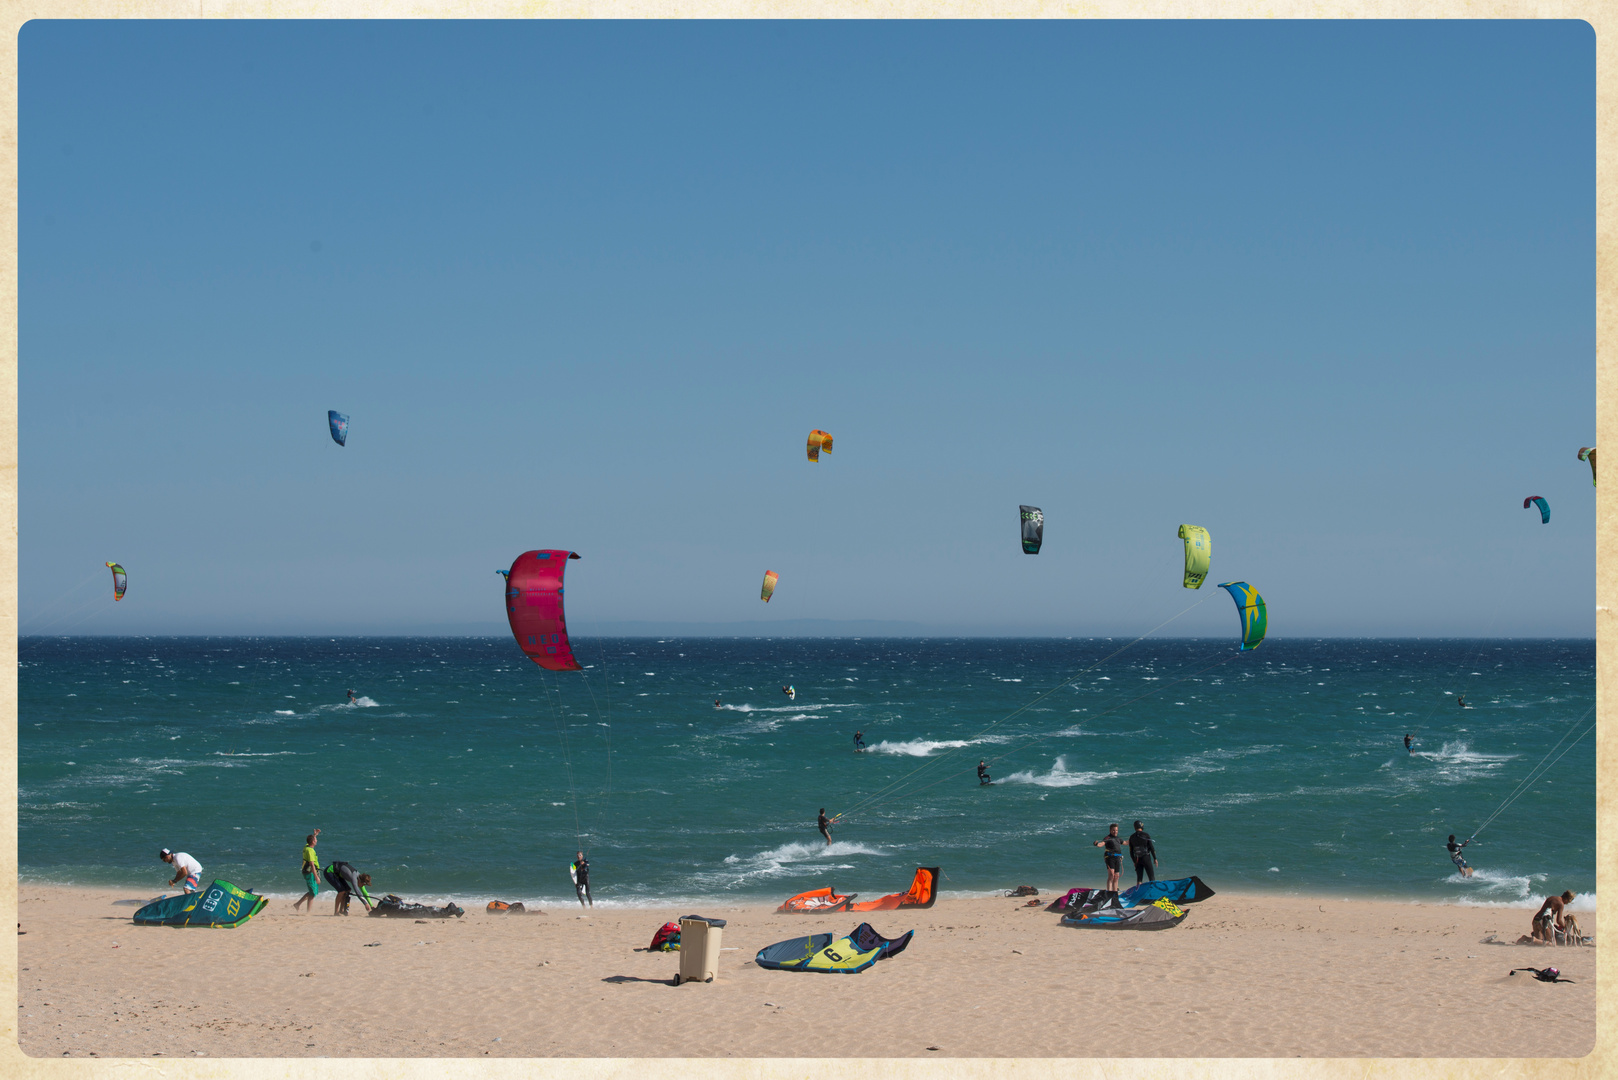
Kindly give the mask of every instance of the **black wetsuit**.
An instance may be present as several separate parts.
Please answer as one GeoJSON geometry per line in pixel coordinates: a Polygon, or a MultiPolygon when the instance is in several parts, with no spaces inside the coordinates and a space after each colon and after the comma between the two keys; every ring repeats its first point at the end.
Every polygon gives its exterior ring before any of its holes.
{"type": "Polygon", "coordinates": [[[1412,737],[1408,734],[1404,739],[1404,745],[1407,751],[1408,752],[1412,752],[1412,737]]]}
{"type": "Polygon", "coordinates": [[[1155,882],[1155,869],[1154,865],[1156,858],[1155,848],[1149,834],[1139,828],[1128,837],[1129,851],[1137,873],[1137,885],[1142,882],[1143,876],[1155,882]]]}
{"type": "Polygon", "coordinates": [[[817,827],[822,835],[826,838],[828,844],[832,843],[830,833],[831,821],[822,813],[818,815],[817,823],[817,827]]]}
{"type": "Polygon", "coordinates": [[[358,882],[356,870],[347,861],[335,861],[323,869],[322,874],[329,885],[339,894],[360,895],[364,901],[369,901],[369,895],[358,882]]]}
{"type": "Polygon", "coordinates": [[[862,750],[866,749],[866,745],[863,739],[862,733],[856,732],[854,736],[854,741],[856,750],[862,750]]]}
{"type": "Polygon", "coordinates": [[[990,784],[992,780],[988,772],[986,765],[980,764],[977,768],[977,774],[981,785],[990,784]]]}
{"type": "Polygon", "coordinates": [[[1446,843],[1446,847],[1452,860],[1459,870],[1467,868],[1467,864],[1460,850],[1470,841],[1459,844],[1451,841],[1446,843]]]}
{"type": "Polygon", "coordinates": [[[1121,869],[1125,839],[1114,835],[1110,835],[1101,839],[1104,850],[1104,864],[1108,870],[1121,869]]]}
{"type": "Polygon", "coordinates": [[[590,892],[589,881],[589,864],[587,859],[581,857],[574,866],[576,894],[582,907],[588,902],[589,906],[593,906],[593,897],[590,892]]]}

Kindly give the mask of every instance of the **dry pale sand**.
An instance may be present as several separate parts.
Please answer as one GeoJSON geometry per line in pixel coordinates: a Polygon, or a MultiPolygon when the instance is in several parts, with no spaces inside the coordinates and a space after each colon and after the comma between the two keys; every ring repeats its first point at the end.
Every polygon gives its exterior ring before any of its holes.
{"type": "Polygon", "coordinates": [[[657,928],[683,911],[557,908],[544,915],[493,917],[471,908],[463,919],[431,922],[296,914],[280,900],[238,930],[134,927],[123,893],[24,885],[19,896],[19,1029],[21,1050],[34,1057],[504,1056],[515,1057],[1289,1057],[1293,1056],[1572,1057],[1590,1053],[1596,1036],[1596,949],[1481,944],[1491,931],[1510,941],[1528,929],[1531,910],[1220,894],[1196,906],[1181,927],[1159,932],[1080,931],[1059,926],[1058,916],[1009,898],[941,900],[933,909],[874,913],[871,922],[884,934],[918,931],[907,952],[853,976],[766,971],[751,962],[760,947],[803,933],[852,930],[859,916],[785,916],[760,908],[708,908],[697,913],[727,918],[720,974],[713,984],[671,985],[678,955],[642,952],[657,928]],[[1557,965],[1575,984],[1544,984],[1509,968],[1557,965]]]}

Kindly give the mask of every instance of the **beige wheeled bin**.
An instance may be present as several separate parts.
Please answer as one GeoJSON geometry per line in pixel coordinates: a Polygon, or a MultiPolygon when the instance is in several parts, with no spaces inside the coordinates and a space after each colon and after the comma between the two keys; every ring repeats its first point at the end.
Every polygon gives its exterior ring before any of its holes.
{"type": "Polygon", "coordinates": [[[710,919],[698,916],[686,916],[679,919],[681,935],[679,971],[676,980],[676,985],[692,981],[711,982],[716,974],[722,939],[722,929],[727,923],[721,919],[710,919]]]}

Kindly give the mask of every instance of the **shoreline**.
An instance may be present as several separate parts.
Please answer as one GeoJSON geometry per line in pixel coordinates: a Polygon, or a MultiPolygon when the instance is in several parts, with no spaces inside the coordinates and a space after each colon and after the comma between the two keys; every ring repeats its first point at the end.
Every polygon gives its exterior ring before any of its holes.
{"type": "MultiPolygon", "coordinates": [[[[276,899],[248,924],[222,932],[133,925],[119,890],[25,884],[19,895],[19,1035],[29,1056],[170,1057],[982,1057],[1583,1056],[1595,1046],[1596,950],[1483,943],[1525,934],[1536,903],[1510,908],[1220,892],[1193,906],[1182,925],[1159,932],[1071,930],[1042,908],[1052,899],[942,897],[933,908],[802,916],[748,903],[545,909],[545,915],[489,917],[480,905],[459,919],[425,921],[298,914],[276,899]],[[812,932],[845,934],[863,920],[887,936],[916,930],[908,950],[853,977],[764,970],[751,961],[757,949],[812,932]],[[718,978],[711,984],[673,987],[679,955],[644,951],[660,924],[692,912],[727,919],[718,978]],[[1546,984],[1508,969],[1557,965],[1574,983],[1546,984]],[[1148,1030],[1140,1041],[1099,1034],[1148,1030]]],[[[1596,933],[1595,914],[1579,914],[1584,934],[1596,933]]]]}

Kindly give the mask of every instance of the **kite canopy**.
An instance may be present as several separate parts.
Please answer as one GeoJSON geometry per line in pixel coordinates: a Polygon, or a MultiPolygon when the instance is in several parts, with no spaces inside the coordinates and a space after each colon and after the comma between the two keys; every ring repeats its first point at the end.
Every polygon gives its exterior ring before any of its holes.
{"type": "Polygon", "coordinates": [[[809,462],[818,462],[821,451],[829,454],[833,451],[833,437],[827,432],[815,428],[809,434],[807,444],[807,454],[809,462]]]}
{"type": "Polygon", "coordinates": [[[1176,904],[1200,902],[1215,894],[1199,877],[1193,876],[1188,878],[1162,881],[1148,881],[1124,890],[1118,894],[1118,902],[1121,907],[1128,908],[1149,904],[1159,900],[1166,900],[1176,904]]]}
{"type": "Polygon", "coordinates": [[[1037,554],[1042,547],[1043,515],[1040,508],[1020,504],[1020,515],[1022,550],[1027,554],[1037,554]]]}
{"type": "Polygon", "coordinates": [[[331,436],[338,445],[346,445],[346,440],[349,417],[329,409],[328,416],[331,436]]]}
{"type": "Polygon", "coordinates": [[[909,889],[902,893],[889,894],[875,900],[849,905],[848,911],[870,911],[914,907],[932,907],[936,900],[936,883],[939,873],[939,867],[929,868],[918,868],[909,889]]]}
{"type": "Polygon", "coordinates": [[[834,889],[827,887],[799,894],[790,898],[776,909],[776,913],[794,913],[813,914],[845,910],[857,894],[840,895],[834,889]]]}
{"type": "Polygon", "coordinates": [[[525,552],[516,559],[507,573],[506,603],[510,627],[519,646],[528,657],[541,667],[556,671],[581,669],[572,652],[565,623],[563,597],[563,580],[567,560],[581,558],[575,553],[554,549],[525,552]]]}
{"type": "Polygon", "coordinates": [[[127,590],[127,578],[125,570],[119,563],[108,562],[104,564],[112,571],[115,603],[123,598],[127,590]]]}
{"type": "Polygon", "coordinates": [[[1578,452],[1578,458],[1582,461],[1588,460],[1592,473],[1592,485],[1596,486],[1596,447],[1581,447],[1578,452]]]}
{"type": "Polygon", "coordinates": [[[1221,583],[1219,587],[1227,590],[1235,602],[1242,625],[1242,651],[1256,648],[1264,638],[1267,630],[1267,612],[1265,603],[1259,593],[1246,582],[1221,583]]]}
{"type": "Polygon", "coordinates": [[[754,960],[758,965],[769,969],[811,971],[830,973],[859,973],[881,959],[890,958],[904,950],[913,936],[914,929],[895,939],[885,939],[867,923],[862,923],[849,934],[835,941],[832,934],[824,933],[779,942],[759,951],[754,960]]]}
{"type": "Polygon", "coordinates": [[[1184,588],[1199,589],[1210,569],[1211,551],[1211,541],[1208,531],[1202,527],[1181,523],[1177,534],[1184,542],[1185,565],[1183,583],[1184,588]]]}
{"type": "Polygon", "coordinates": [[[1542,496],[1530,496],[1523,501],[1523,508],[1528,509],[1532,504],[1537,504],[1542,517],[1542,524],[1548,524],[1550,517],[1550,512],[1548,503],[1542,496]]]}
{"type": "Polygon", "coordinates": [[[766,571],[761,590],[761,599],[765,602],[769,602],[772,596],[778,581],[778,575],[772,571],[766,571]]]}
{"type": "Polygon", "coordinates": [[[134,923],[141,925],[195,926],[234,928],[249,920],[268,903],[267,899],[241,889],[224,880],[215,880],[207,890],[160,899],[137,910],[133,917],[134,923]]]}
{"type": "Polygon", "coordinates": [[[1161,930],[1176,926],[1190,914],[1164,898],[1160,899],[1145,907],[1107,909],[1066,916],[1061,921],[1062,925],[1077,928],[1145,930],[1161,930]]]}

